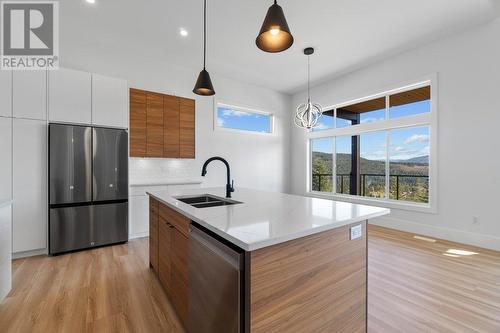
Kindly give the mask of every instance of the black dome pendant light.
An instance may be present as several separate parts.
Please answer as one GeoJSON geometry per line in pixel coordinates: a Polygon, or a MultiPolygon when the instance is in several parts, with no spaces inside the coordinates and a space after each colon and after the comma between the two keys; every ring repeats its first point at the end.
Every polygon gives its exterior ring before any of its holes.
{"type": "Polygon", "coordinates": [[[215,94],[215,92],[211,80],[210,76],[208,72],[205,68],[206,62],[206,0],[204,0],[204,34],[203,38],[204,40],[204,44],[203,51],[204,49],[203,62],[203,69],[200,73],[196,82],[193,92],[198,95],[207,96],[211,96],[215,94]]]}
{"type": "Polygon", "coordinates": [[[258,48],[266,52],[274,53],[281,52],[291,47],[294,41],[293,37],[288,26],[282,7],[278,5],[276,0],[275,0],[273,5],[269,7],[268,11],[265,18],[260,31],[256,39],[256,44],[258,48]]]}

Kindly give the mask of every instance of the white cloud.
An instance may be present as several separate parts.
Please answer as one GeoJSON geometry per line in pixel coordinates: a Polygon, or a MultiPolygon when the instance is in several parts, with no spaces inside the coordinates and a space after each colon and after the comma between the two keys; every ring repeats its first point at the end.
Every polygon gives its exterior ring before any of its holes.
{"type": "Polygon", "coordinates": [[[422,149],[420,152],[420,154],[426,155],[430,155],[430,148],[428,144],[427,146],[426,146],[423,148],[422,149]]]}
{"type": "Polygon", "coordinates": [[[220,127],[224,127],[225,124],[224,119],[223,119],[219,117],[217,119],[217,125],[220,127]]]}
{"type": "Polygon", "coordinates": [[[409,144],[417,142],[423,143],[424,142],[428,142],[429,140],[429,135],[421,134],[415,134],[413,135],[404,141],[405,144],[409,144]]]}
{"type": "Polygon", "coordinates": [[[368,123],[380,121],[384,120],[384,118],[369,117],[364,119],[363,119],[359,122],[362,123],[368,123]]]}
{"type": "Polygon", "coordinates": [[[236,110],[228,109],[224,109],[223,114],[224,117],[230,117],[228,116],[239,117],[245,117],[252,116],[252,114],[247,112],[236,110]]]}
{"type": "Polygon", "coordinates": [[[405,149],[403,147],[399,146],[398,146],[394,148],[394,151],[399,152],[403,151],[405,149]]]}
{"type": "Polygon", "coordinates": [[[427,146],[419,150],[404,149],[404,148],[400,150],[396,150],[397,146],[390,154],[390,160],[396,161],[412,159],[413,158],[424,156],[428,156],[429,154],[429,146],[427,146]]]}

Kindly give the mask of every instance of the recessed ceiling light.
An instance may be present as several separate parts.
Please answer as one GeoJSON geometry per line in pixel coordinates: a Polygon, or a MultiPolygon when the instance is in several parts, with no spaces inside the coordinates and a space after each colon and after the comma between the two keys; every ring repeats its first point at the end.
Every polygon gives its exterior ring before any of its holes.
{"type": "Polygon", "coordinates": [[[188,31],[186,29],[182,28],[180,28],[179,32],[181,36],[185,37],[188,36],[188,31]]]}
{"type": "Polygon", "coordinates": [[[95,0],[86,0],[87,3],[94,4],[95,2],[95,0]]]}

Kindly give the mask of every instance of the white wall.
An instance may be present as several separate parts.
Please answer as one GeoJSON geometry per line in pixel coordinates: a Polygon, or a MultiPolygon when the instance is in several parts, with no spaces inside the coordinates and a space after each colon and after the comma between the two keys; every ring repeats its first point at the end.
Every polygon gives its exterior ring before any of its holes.
{"type": "MultiPolygon", "coordinates": [[[[500,203],[500,151],[497,136],[500,119],[500,41],[500,18],[468,31],[387,59],[379,63],[322,84],[313,88],[311,93],[314,101],[326,106],[384,91],[404,82],[419,81],[423,76],[438,73],[438,175],[438,214],[430,214],[399,210],[394,210],[390,216],[372,222],[404,230],[500,250],[500,216],[497,208],[500,203]],[[473,224],[473,216],[478,218],[478,224],[473,224]]],[[[304,194],[306,184],[306,140],[303,130],[292,129],[292,154],[291,189],[293,193],[304,194]]],[[[293,107],[304,99],[305,91],[293,96],[293,107]]]]}
{"type": "MultiPolygon", "coordinates": [[[[276,117],[276,134],[271,136],[213,131],[213,112],[214,98],[197,96],[191,93],[199,71],[151,61],[147,57],[136,59],[129,55],[115,54],[104,46],[101,50],[87,49],[79,45],[72,45],[69,40],[61,46],[61,58],[62,66],[127,79],[131,87],[167,93],[196,99],[196,160],[172,159],[131,159],[130,172],[131,179],[156,178],[200,178],[201,166],[206,159],[215,155],[220,155],[229,161],[236,188],[240,186],[287,192],[289,175],[288,169],[289,161],[290,123],[290,96],[267,89],[238,82],[220,77],[214,72],[210,71],[216,92],[215,99],[227,103],[245,106],[274,113],[276,117]]],[[[218,162],[214,162],[204,180],[204,186],[225,186],[225,168],[218,162]]],[[[211,71],[209,61],[207,70],[211,71]]]]}

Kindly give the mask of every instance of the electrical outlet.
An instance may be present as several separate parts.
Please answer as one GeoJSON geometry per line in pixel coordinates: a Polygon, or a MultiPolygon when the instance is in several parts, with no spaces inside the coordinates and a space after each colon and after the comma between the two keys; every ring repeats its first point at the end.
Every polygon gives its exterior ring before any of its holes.
{"type": "Polygon", "coordinates": [[[350,240],[353,240],[362,237],[362,225],[360,224],[361,225],[357,225],[350,228],[350,240]]]}

